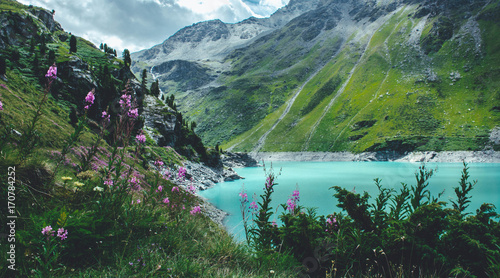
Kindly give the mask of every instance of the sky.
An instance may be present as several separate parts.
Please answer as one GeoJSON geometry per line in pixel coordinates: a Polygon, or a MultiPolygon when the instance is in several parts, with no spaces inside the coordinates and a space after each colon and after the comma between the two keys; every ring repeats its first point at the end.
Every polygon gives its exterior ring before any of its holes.
{"type": "Polygon", "coordinates": [[[227,23],[235,23],[252,16],[259,17],[267,17],[288,3],[289,0],[78,0],[17,0],[24,4],[38,6],[51,10],[55,10],[55,20],[59,22],[66,31],[89,40],[98,46],[102,43],[106,43],[120,54],[124,48],[134,52],[151,47],[162,42],[182,28],[198,22],[214,19],[219,19],[227,23]]]}

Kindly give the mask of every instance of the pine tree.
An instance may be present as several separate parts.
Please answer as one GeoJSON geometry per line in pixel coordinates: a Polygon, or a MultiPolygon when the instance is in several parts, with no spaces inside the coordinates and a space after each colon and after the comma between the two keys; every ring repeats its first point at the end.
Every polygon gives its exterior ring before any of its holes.
{"type": "Polygon", "coordinates": [[[46,44],[45,40],[45,36],[43,33],[41,36],[41,40],[39,50],[42,57],[45,55],[47,47],[46,44]]]}
{"type": "Polygon", "coordinates": [[[55,51],[53,50],[49,50],[48,57],[48,62],[49,64],[53,64],[55,61],[55,51]]]}
{"type": "Polygon", "coordinates": [[[124,49],[122,56],[123,56],[123,60],[125,65],[125,67],[129,68],[131,64],[131,60],[130,53],[128,49],[124,49]]]}
{"type": "Polygon", "coordinates": [[[160,95],[160,91],[158,78],[156,81],[152,83],[150,89],[150,93],[154,96],[158,98],[160,95]]]}
{"type": "Polygon", "coordinates": [[[70,40],[70,53],[76,53],[77,51],[77,40],[75,36],[73,35],[71,35],[70,40]]]}
{"type": "Polygon", "coordinates": [[[144,68],[141,75],[142,83],[141,81],[141,86],[143,94],[147,94],[148,90],[147,92],[147,86],[146,88],[147,82],[147,70],[145,69],[144,68]]]}
{"type": "Polygon", "coordinates": [[[4,57],[2,56],[0,56],[0,75],[5,75],[6,73],[6,61],[4,57]]]}

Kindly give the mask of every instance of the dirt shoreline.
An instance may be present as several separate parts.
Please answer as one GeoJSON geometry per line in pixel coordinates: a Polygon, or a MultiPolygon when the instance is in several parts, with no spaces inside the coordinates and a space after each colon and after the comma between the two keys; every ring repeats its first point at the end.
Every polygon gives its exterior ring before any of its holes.
{"type": "Polygon", "coordinates": [[[485,151],[451,151],[437,152],[433,151],[405,153],[403,154],[395,152],[367,152],[358,154],[347,152],[269,152],[249,153],[249,156],[259,162],[286,161],[316,161],[320,162],[335,161],[385,161],[408,162],[452,162],[483,163],[500,163],[500,152],[490,150],[485,151]]]}

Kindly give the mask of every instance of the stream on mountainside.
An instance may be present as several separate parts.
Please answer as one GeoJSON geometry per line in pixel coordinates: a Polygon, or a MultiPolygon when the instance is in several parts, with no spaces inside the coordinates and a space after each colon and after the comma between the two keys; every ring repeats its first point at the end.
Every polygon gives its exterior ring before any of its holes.
{"type": "MultiPolygon", "coordinates": [[[[281,174],[277,179],[277,185],[272,196],[272,206],[275,211],[278,207],[278,213],[273,216],[272,220],[279,221],[278,217],[283,211],[280,205],[285,203],[298,185],[300,192],[300,200],[299,205],[306,207],[316,207],[319,216],[341,211],[337,206],[337,200],[332,196],[335,190],[328,189],[333,186],[340,186],[358,193],[368,192],[371,197],[370,202],[374,202],[378,192],[373,179],[378,178],[382,179],[382,185],[386,188],[395,188],[397,193],[401,187],[401,182],[406,183],[409,187],[416,184],[415,173],[422,164],[405,162],[276,162],[272,164],[275,174],[281,170],[281,174]]],[[[259,202],[266,177],[262,166],[235,169],[237,173],[246,179],[219,183],[212,188],[198,193],[217,207],[229,213],[224,222],[225,227],[240,240],[244,240],[244,233],[240,209],[239,194],[243,184],[251,202],[254,192],[259,202]]],[[[473,213],[484,203],[493,203],[497,208],[498,213],[500,206],[500,163],[469,163],[470,181],[477,180],[477,184],[471,192],[472,199],[467,211],[473,213]]],[[[451,200],[457,200],[453,188],[458,186],[463,167],[463,163],[427,163],[425,167],[437,170],[429,181],[429,190],[434,197],[444,191],[439,200],[447,202],[446,207],[451,207],[451,200]]],[[[267,170],[272,166],[268,164],[267,170]]]]}

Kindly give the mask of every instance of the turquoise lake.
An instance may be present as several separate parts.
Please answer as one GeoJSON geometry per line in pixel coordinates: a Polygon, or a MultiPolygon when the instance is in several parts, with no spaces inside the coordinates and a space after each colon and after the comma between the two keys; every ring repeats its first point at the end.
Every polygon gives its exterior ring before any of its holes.
{"type": "MultiPolygon", "coordinates": [[[[340,186],[358,193],[368,192],[371,197],[370,202],[379,194],[373,180],[377,178],[382,179],[382,185],[386,188],[395,188],[398,193],[402,182],[408,184],[409,187],[416,184],[415,174],[421,163],[396,162],[275,162],[271,165],[275,173],[281,172],[276,181],[275,191],[272,196],[274,210],[278,209],[273,219],[279,221],[278,217],[283,211],[280,205],[285,203],[298,185],[300,192],[300,205],[304,207],[316,207],[319,216],[341,211],[337,206],[337,201],[332,195],[336,192],[329,187],[340,186]]],[[[254,193],[258,196],[262,193],[266,178],[263,166],[234,169],[237,173],[246,179],[220,183],[210,189],[199,192],[200,196],[207,198],[212,204],[229,213],[224,223],[230,233],[234,234],[237,239],[244,239],[244,234],[240,206],[239,195],[243,185],[251,201],[254,193]]],[[[500,214],[500,163],[469,163],[469,181],[477,180],[477,184],[471,192],[472,199],[468,208],[468,212],[474,212],[484,203],[493,203],[500,214]]],[[[437,197],[438,193],[445,192],[439,200],[447,202],[447,207],[451,207],[451,200],[457,200],[453,188],[458,186],[463,167],[463,163],[428,163],[424,165],[430,169],[437,169],[429,181],[429,189],[432,195],[437,197]]],[[[271,164],[266,164],[266,168],[269,172],[271,164]]]]}

